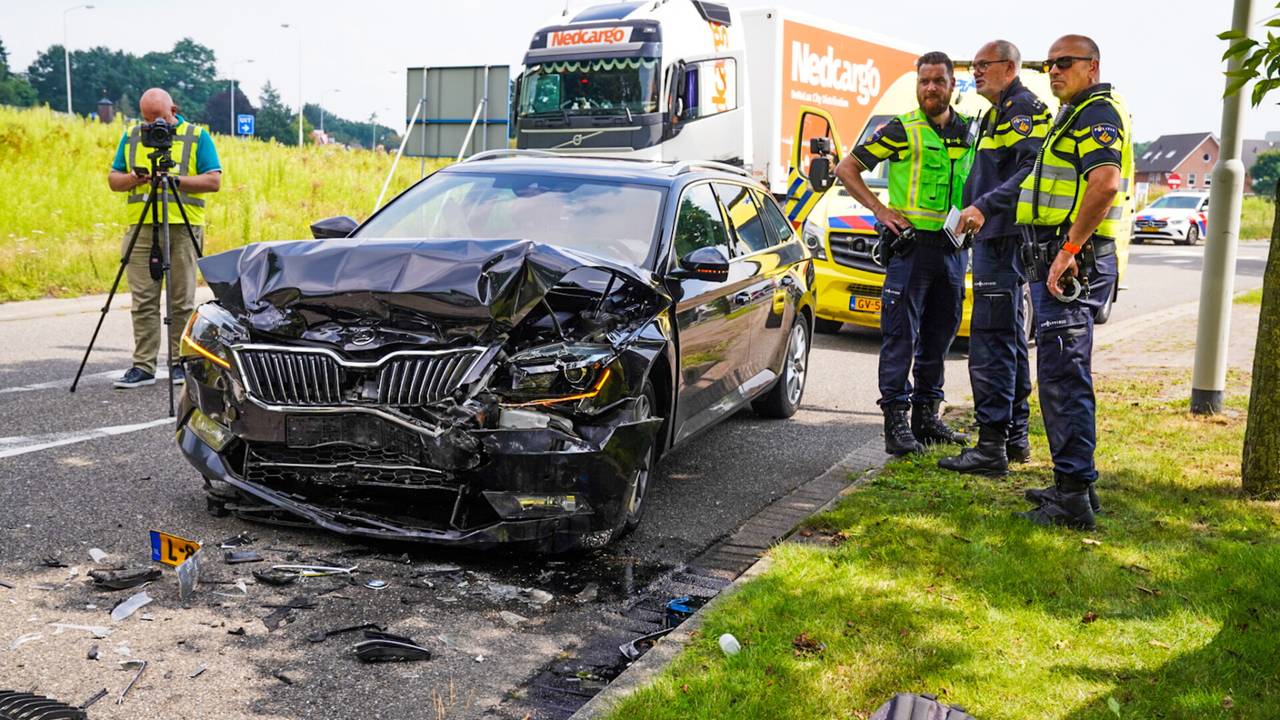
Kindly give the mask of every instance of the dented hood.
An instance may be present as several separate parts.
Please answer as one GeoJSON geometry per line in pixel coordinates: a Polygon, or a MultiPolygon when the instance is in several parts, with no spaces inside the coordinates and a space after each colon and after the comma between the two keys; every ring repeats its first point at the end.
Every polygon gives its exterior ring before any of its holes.
{"type": "Polygon", "coordinates": [[[649,271],[569,249],[523,240],[438,240],[345,238],[257,243],[201,259],[198,266],[219,303],[255,329],[278,335],[300,337],[312,324],[330,322],[382,324],[403,313],[435,323],[444,337],[490,338],[514,328],[568,273],[581,268],[595,268],[650,290],[665,306],[671,300],[649,271]]]}

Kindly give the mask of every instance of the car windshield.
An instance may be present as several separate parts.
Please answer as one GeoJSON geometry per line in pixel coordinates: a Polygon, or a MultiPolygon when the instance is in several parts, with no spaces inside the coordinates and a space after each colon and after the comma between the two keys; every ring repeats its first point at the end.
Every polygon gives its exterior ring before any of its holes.
{"type": "Polygon", "coordinates": [[[658,58],[617,58],[543,63],[532,66],[525,72],[522,82],[519,116],[650,113],[658,111],[659,63],[658,58]]]}
{"type": "Polygon", "coordinates": [[[1158,199],[1150,206],[1151,208],[1174,209],[1193,209],[1198,207],[1203,198],[1196,196],[1175,196],[1167,195],[1158,199]]]}
{"type": "Polygon", "coordinates": [[[439,172],[411,188],[363,225],[354,235],[375,238],[471,239],[525,239],[587,252],[615,261],[645,267],[656,233],[664,192],[663,188],[590,179],[536,175],[439,172]]]}

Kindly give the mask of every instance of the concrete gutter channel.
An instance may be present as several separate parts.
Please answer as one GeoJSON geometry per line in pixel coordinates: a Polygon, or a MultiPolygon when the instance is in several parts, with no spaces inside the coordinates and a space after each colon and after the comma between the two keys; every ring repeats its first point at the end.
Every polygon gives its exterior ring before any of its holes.
{"type": "MultiPolygon", "coordinates": [[[[882,449],[882,438],[878,436],[855,449],[822,474],[800,486],[747,521],[741,528],[719,541],[664,580],[656,581],[646,595],[623,611],[621,615],[635,617],[637,608],[645,611],[639,614],[658,615],[641,634],[661,628],[663,600],[686,594],[706,598],[708,602],[595,694],[577,691],[572,697],[587,700],[570,715],[568,720],[591,720],[604,717],[627,697],[656,680],[666,666],[691,643],[693,636],[702,626],[707,613],[744,584],[767,572],[772,563],[765,551],[788,537],[804,520],[833,506],[840,498],[891,459],[882,449]]],[[[1161,326],[1196,316],[1198,300],[1096,328],[1095,347],[1115,343],[1161,326]]],[[[550,716],[565,717],[544,705],[541,713],[552,712],[550,716]]],[[[550,703],[562,712],[568,708],[562,703],[550,703]]],[[[607,645],[617,652],[615,643],[607,645]]],[[[1035,350],[1032,346],[1033,367],[1035,350]]]]}

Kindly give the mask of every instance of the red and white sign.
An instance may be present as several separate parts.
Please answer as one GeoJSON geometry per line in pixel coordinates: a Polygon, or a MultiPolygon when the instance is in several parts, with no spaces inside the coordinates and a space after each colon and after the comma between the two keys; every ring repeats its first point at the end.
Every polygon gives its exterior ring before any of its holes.
{"type": "Polygon", "coordinates": [[[556,31],[549,34],[547,48],[589,46],[624,44],[628,39],[628,28],[620,27],[599,27],[593,28],[556,31]]]}
{"type": "Polygon", "coordinates": [[[1176,190],[1180,188],[1182,184],[1182,179],[1179,173],[1169,173],[1167,177],[1167,186],[1172,190],[1176,190]]]}

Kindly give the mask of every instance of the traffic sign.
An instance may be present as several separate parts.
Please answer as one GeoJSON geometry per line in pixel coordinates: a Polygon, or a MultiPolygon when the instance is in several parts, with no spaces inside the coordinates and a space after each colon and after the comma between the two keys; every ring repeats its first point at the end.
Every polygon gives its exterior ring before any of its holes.
{"type": "Polygon", "coordinates": [[[1172,190],[1176,190],[1181,187],[1182,181],[1180,174],[1175,172],[1176,173],[1169,173],[1167,177],[1167,185],[1172,190]]]}
{"type": "Polygon", "coordinates": [[[237,117],[237,135],[254,135],[255,125],[255,116],[250,114],[239,114],[237,117]]]}

